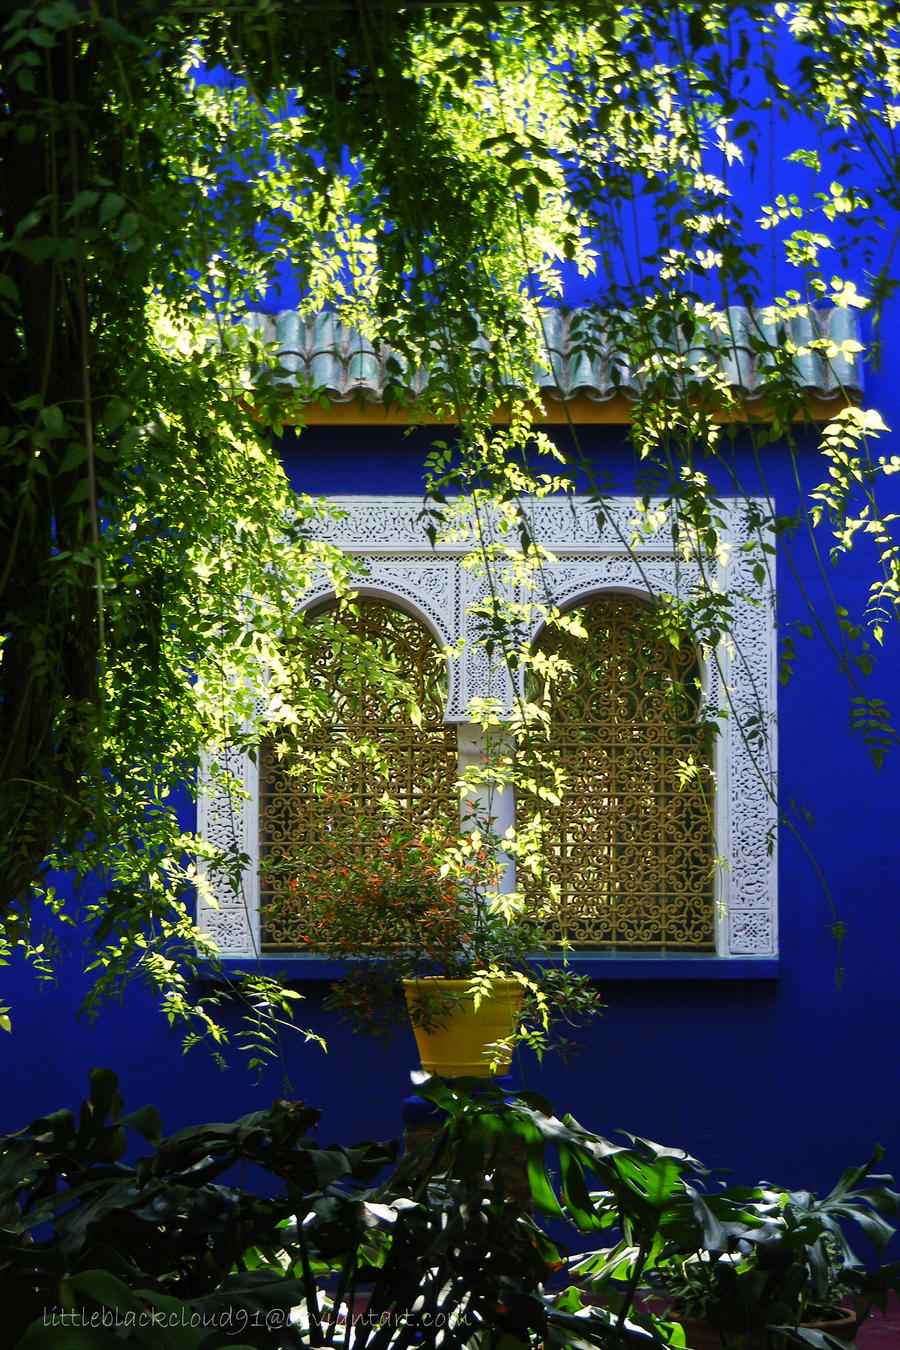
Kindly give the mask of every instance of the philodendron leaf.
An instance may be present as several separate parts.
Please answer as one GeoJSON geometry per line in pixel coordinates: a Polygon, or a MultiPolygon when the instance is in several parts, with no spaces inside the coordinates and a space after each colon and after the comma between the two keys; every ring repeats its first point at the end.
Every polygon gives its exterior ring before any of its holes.
{"type": "Polygon", "coordinates": [[[145,1299],[108,1271],[96,1269],[77,1274],[66,1276],[61,1283],[62,1292],[70,1291],[88,1297],[108,1308],[123,1314],[129,1311],[140,1312],[146,1309],[145,1299]]]}
{"type": "Polygon", "coordinates": [[[802,1346],[809,1346],[816,1350],[846,1350],[847,1342],[840,1339],[828,1333],[808,1327],[781,1326],[772,1332],[785,1344],[793,1343],[802,1346]]]}
{"type": "Polygon", "coordinates": [[[90,1109],[95,1116],[102,1120],[108,1113],[114,1121],[118,1120],[124,1104],[118,1090],[118,1077],[113,1071],[105,1068],[95,1068],[89,1073],[90,1087],[90,1109]]]}
{"type": "Polygon", "coordinates": [[[362,1212],[366,1217],[371,1216],[373,1220],[393,1225],[402,1211],[417,1208],[416,1202],[400,1197],[390,1204],[384,1204],[372,1201],[364,1201],[361,1205],[362,1212]]]}
{"type": "Polygon", "coordinates": [[[460,1137],[455,1145],[453,1157],[453,1169],[455,1174],[462,1177],[479,1175],[484,1170],[485,1162],[493,1148],[506,1133],[504,1122],[498,1117],[487,1115],[480,1115],[474,1120],[468,1119],[463,1121],[459,1127],[460,1137]]]}
{"type": "Polygon", "coordinates": [[[88,1271],[61,1281],[60,1295],[70,1306],[45,1309],[40,1319],[35,1321],[18,1343],[16,1350],[85,1350],[114,1350],[126,1343],[137,1350],[198,1350],[210,1329],[200,1316],[195,1317],[189,1304],[145,1290],[134,1292],[106,1271],[88,1271]],[[71,1305],[72,1292],[79,1292],[99,1304],[100,1308],[84,1309],[71,1305]]]}
{"type": "Polygon", "coordinates": [[[16,1350],[60,1350],[61,1329],[65,1325],[65,1350],[109,1350],[122,1343],[120,1339],[113,1339],[114,1334],[99,1327],[73,1325],[68,1319],[64,1322],[59,1321],[63,1314],[48,1310],[31,1326],[17,1343],[16,1350]]]}
{"type": "Polygon", "coordinates": [[[535,1131],[525,1134],[527,1176],[532,1199],[538,1211],[548,1217],[564,1217],[564,1213],[558,1201],[550,1182],[544,1158],[544,1142],[535,1131]]]}
{"type": "Polygon", "coordinates": [[[152,1106],[148,1104],[122,1118],[121,1124],[136,1131],[145,1140],[152,1143],[157,1142],[161,1139],[162,1131],[162,1122],[159,1112],[152,1106]]]}
{"type": "Polygon", "coordinates": [[[727,1246],[727,1236],[722,1224],[710,1208],[705,1199],[695,1188],[686,1185],[685,1190],[690,1197],[693,1215],[700,1229],[703,1247],[714,1252],[720,1252],[725,1250],[727,1246]]]}
{"type": "Polygon", "coordinates": [[[32,1171],[35,1161],[35,1148],[33,1142],[27,1139],[14,1137],[7,1140],[0,1154],[0,1197],[6,1192],[16,1195],[23,1184],[24,1180],[32,1171]]]}
{"type": "Polygon", "coordinates": [[[581,1161],[572,1150],[562,1143],[558,1151],[566,1209],[580,1232],[601,1232],[604,1226],[603,1222],[594,1210],[581,1161]]]}
{"type": "Polygon", "coordinates": [[[877,1212],[858,1210],[854,1210],[852,1216],[880,1255],[882,1254],[896,1231],[894,1224],[877,1212]]]}

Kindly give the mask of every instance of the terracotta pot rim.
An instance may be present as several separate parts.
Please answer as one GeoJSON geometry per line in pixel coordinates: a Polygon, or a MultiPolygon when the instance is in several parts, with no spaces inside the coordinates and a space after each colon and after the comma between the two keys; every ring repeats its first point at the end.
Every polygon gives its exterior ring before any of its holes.
{"type": "MultiPolygon", "coordinates": [[[[845,1333],[855,1326],[858,1318],[855,1309],[844,1306],[833,1309],[833,1316],[813,1321],[802,1321],[796,1325],[810,1330],[827,1331],[837,1329],[845,1333]]],[[[778,1323],[739,1333],[732,1333],[744,1346],[761,1345],[777,1345],[785,1344],[775,1328],[778,1323]]],[[[718,1337],[721,1345],[723,1333],[707,1318],[677,1313],[670,1311],[666,1315],[670,1320],[681,1323],[687,1331],[688,1327],[701,1328],[718,1337]]]]}
{"type": "MultiPolygon", "coordinates": [[[[834,1323],[843,1324],[856,1319],[856,1309],[842,1305],[831,1310],[831,1316],[813,1321],[802,1321],[796,1325],[807,1327],[817,1327],[834,1323]]],[[[711,1319],[705,1317],[680,1313],[669,1307],[668,1315],[672,1320],[682,1322],[701,1322],[709,1324],[711,1319]]],[[[786,1323],[776,1325],[792,1325],[786,1323]]]]}
{"type": "Polygon", "coordinates": [[[813,1329],[827,1328],[833,1326],[848,1326],[857,1320],[857,1315],[855,1309],[843,1306],[831,1309],[831,1316],[813,1321],[804,1321],[798,1325],[813,1329]]]}

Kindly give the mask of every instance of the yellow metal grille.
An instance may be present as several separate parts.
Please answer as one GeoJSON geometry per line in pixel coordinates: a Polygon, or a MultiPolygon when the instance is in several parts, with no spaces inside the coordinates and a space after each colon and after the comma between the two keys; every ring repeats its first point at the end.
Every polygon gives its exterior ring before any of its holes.
{"type": "MultiPolygon", "coordinates": [[[[558,808],[520,793],[520,803],[544,818],[545,881],[524,883],[534,905],[550,905],[562,937],[577,947],[703,951],[714,948],[712,797],[708,737],[699,723],[699,665],[693,646],[683,640],[678,649],[654,631],[649,604],[622,593],[597,596],[577,612],[588,635],[586,639],[556,627],[547,629],[537,645],[540,652],[560,658],[567,666],[544,692],[549,704],[551,728],[547,759],[563,768],[567,785],[558,808]],[[692,759],[699,772],[686,782],[680,781],[680,768],[692,759]]],[[[550,772],[537,766],[534,776],[539,784],[549,784],[550,772]]]]}
{"type": "MultiPolygon", "coordinates": [[[[260,847],[262,870],[263,949],[286,949],[301,945],[304,933],[303,917],[276,868],[296,847],[322,840],[328,818],[340,828],[360,818],[370,824],[384,814],[383,799],[388,796],[398,816],[416,826],[438,821],[446,827],[459,821],[458,758],[455,728],[442,722],[446,693],[445,665],[437,642],[419,620],[392,605],[373,599],[360,599],[352,611],[339,614],[333,605],[320,612],[322,638],[311,661],[310,680],[313,690],[324,699],[331,712],[312,730],[287,745],[265,740],[260,751],[260,847]],[[403,690],[386,694],[380,671],[402,675],[403,690]],[[421,724],[410,713],[411,699],[421,712],[421,724]],[[331,788],[326,800],[320,790],[323,779],[331,788]]],[[[298,893],[315,884],[315,877],[299,878],[298,893]]]]}

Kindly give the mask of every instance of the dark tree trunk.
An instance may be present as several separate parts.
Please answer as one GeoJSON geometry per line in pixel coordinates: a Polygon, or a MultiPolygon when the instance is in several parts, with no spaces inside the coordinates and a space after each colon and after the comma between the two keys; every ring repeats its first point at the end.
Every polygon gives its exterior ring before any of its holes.
{"type": "Polygon", "coordinates": [[[85,767],[98,707],[98,636],[96,587],[92,565],[73,562],[91,543],[90,504],[83,493],[90,412],[86,374],[90,367],[82,311],[87,302],[78,218],[63,220],[84,173],[94,83],[89,44],[83,52],[71,31],[47,51],[34,90],[20,88],[14,75],[3,78],[10,110],[9,131],[0,140],[0,205],[7,238],[34,212],[40,218],[20,235],[24,246],[10,250],[7,274],[19,294],[0,313],[3,421],[16,430],[0,465],[0,515],[4,548],[0,577],[0,605],[3,614],[2,697],[0,704],[0,829],[11,845],[0,852],[0,911],[6,912],[34,881],[56,838],[83,824],[76,788],[85,767]]]}

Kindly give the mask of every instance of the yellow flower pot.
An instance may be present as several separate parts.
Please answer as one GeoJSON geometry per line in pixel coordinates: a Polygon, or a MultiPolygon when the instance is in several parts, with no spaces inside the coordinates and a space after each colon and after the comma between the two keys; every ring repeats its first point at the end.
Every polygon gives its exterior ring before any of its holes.
{"type": "Polygon", "coordinates": [[[507,1040],[516,1029],[523,999],[523,988],[517,981],[499,978],[493,981],[490,995],[484,997],[476,1009],[472,997],[470,980],[428,977],[420,981],[406,980],[403,984],[423,1071],[446,1078],[466,1076],[489,1077],[493,1073],[505,1073],[511,1065],[511,1052],[497,1054],[491,1047],[497,1042],[507,1040]],[[457,1000],[440,1019],[445,1025],[426,1030],[418,1021],[417,1011],[438,991],[457,1000]]]}

